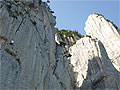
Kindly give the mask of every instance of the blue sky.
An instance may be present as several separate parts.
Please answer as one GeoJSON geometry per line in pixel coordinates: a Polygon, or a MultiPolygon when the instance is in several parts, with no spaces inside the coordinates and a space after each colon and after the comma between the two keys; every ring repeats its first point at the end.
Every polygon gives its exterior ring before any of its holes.
{"type": "Polygon", "coordinates": [[[120,26],[120,1],[118,0],[51,0],[50,6],[51,8],[55,13],[54,15],[57,17],[56,20],[57,22],[56,27],[58,27],[60,29],[74,30],[78,30],[79,32],[80,33],[85,35],[84,26],[85,28],[85,21],[86,21],[88,16],[92,13],[98,13],[103,15],[108,19],[115,23],[119,28],[120,26]]]}

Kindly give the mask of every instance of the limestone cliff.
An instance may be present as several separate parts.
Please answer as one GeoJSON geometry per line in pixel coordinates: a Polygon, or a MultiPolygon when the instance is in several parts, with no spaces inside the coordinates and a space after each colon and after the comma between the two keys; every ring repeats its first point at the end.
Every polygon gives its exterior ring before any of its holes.
{"type": "Polygon", "coordinates": [[[64,50],[64,54],[68,57],[70,57],[71,56],[69,52],[69,48],[74,45],[77,41],[78,40],[84,37],[84,36],[78,33],[78,31],[74,30],[75,31],[69,30],[59,30],[56,28],[55,40],[57,44],[61,46],[64,50]]]}
{"type": "Polygon", "coordinates": [[[64,53],[62,49],[58,44],[56,47],[55,36],[56,30],[54,27],[56,23],[55,21],[55,17],[51,14],[50,9],[45,5],[47,4],[43,2],[39,3],[41,4],[37,7],[36,8],[32,2],[13,2],[3,1],[1,2],[0,3],[0,74],[1,78],[0,79],[0,89],[3,90],[9,90],[7,89],[14,90],[43,90],[47,90],[51,89],[56,90],[69,90],[75,88],[75,82],[74,73],[72,69],[72,66],[69,65],[69,61],[67,61],[64,55],[64,53]]]}
{"type": "Polygon", "coordinates": [[[78,41],[77,42],[74,46],[70,48],[70,52],[72,56],[71,57],[71,61],[70,59],[72,66],[73,64],[73,71],[77,73],[76,79],[78,88],[81,90],[112,90],[119,90],[120,82],[120,77],[118,72],[112,64],[109,58],[107,53],[106,52],[104,45],[99,41],[95,41],[92,39],[88,37],[85,37],[78,41]]]}
{"type": "MultiPolygon", "coordinates": [[[[82,90],[87,89],[91,90],[96,89],[100,90],[103,89],[107,90],[106,89],[110,90],[111,89],[115,89],[119,90],[120,88],[120,66],[120,52],[119,54],[120,48],[120,32],[117,27],[117,26],[113,24],[113,23],[106,19],[102,15],[98,14],[93,14],[89,16],[87,21],[86,22],[86,28],[85,26],[86,33],[87,35],[79,40],[76,40],[76,44],[68,48],[71,56],[69,59],[73,67],[73,72],[77,73],[76,74],[75,79],[76,77],[76,85],[78,89],[82,90]]],[[[60,35],[56,37],[61,39],[59,39],[55,40],[58,42],[65,42],[65,41],[60,38],[60,35]]],[[[70,43],[73,41],[71,40],[70,39],[68,43],[70,43]]],[[[66,39],[66,37],[63,38],[66,39]]],[[[65,48],[67,47],[62,47],[65,48]]]]}
{"type": "MultiPolygon", "coordinates": [[[[82,38],[73,36],[73,38],[68,38],[63,40],[60,35],[56,36],[57,44],[55,41],[56,28],[54,27],[56,23],[55,20],[55,16],[52,15],[51,11],[45,2],[36,2],[39,0],[25,0],[26,2],[21,1],[23,0],[3,0],[0,4],[0,82],[0,90],[77,90],[88,89],[93,90],[104,89],[111,90],[109,89],[118,90],[120,89],[119,62],[120,64],[119,51],[119,46],[120,34],[114,25],[109,22],[102,16],[97,16],[97,14],[92,14],[88,19],[86,23],[86,29],[87,37],[82,38]],[[69,55],[69,59],[66,55],[65,49],[67,48],[62,46],[60,42],[64,42],[69,46],[67,49],[69,55]],[[70,47],[75,40],[76,44],[70,47]],[[109,29],[109,34],[107,33],[106,29],[109,29]],[[101,23],[101,18],[105,19],[101,23]],[[100,25],[100,28],[95,26],[100,25]],[[111,62],[114,61],[115,63],[111,62]]],[[[66,38],[66,36],[63,37],[66,38]]]]}
{"type": "Polygon", "coordinates": [[[117,27],[117,26],[113,24],[113,23],[106,19],[102,15],[98,14],[91,14],[86,22],[85,30],[87,35],[83,38],[78,41],[77,42],[75,45],[70,48],[70,52],[71,56],[70,60],[72,65],[73,65],[73,71],[77,73],[78,73],[76,77],[77,85],[80,90],[88,89],[91,90],[95,89],[100,90],[106,89],[109,90],[119,90],[120,88],[120,52],[119,54],[120,48],[120,32],[117,27]]]}
{"type": "Polygon", "coordinates": [[[85,30],[87,35],[89,35],[93,38],[100,40],[103,44],[110,59],[116,69],[120,72],[120,31],[117,27],[117,26],[113,24],[113,23],[108,20],[104,18],[105,17],[99,14],[93,14],[89,16],[87,22],[86,20],[86,25],[85,30]]]}

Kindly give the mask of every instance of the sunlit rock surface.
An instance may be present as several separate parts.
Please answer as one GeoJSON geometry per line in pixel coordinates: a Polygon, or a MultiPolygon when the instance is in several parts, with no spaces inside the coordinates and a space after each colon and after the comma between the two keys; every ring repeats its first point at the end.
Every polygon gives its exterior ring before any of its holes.
{"type": "Polygon", "coordinates": [[[91,14],[88,18],[87,22],[86,20],[86,25],[85,30],[87,35],[89,35],[93,38],[100,40],[103,44],[105,48],[108,55],[108,56],[116,69],[120,72],[120,30],[111,22],[103,17],[102,15],[98,14],[91,14]]]}
{"type": "Polygon", "coordinates": [[[76,77],[77,85],[80,90],[98,90],[103,90],[118,89],[120,85],[120,78],[119,73],[112,64],[107,54],[103,44],[99,41],[95,41],[92,39],[88,37],[85,37],[80,40],[73,46],[70,48],[71,60],[70,59],[72,66],[73,64],[73,71],[77,73],[76,77]]]}
{"type": "Polygon", "coordinates": [[[51,14],[50,9],[44,4],[46,3],[41,3],[37,8],[33,6],[30,6],[34,4],[27,5],[23,5],[25,4],[21,2],[6,2],[4,1],[0,3],[0,55],[0,85],[0,90],[10,90],[8,89],[15,90],[47,90],[51,89],[56,90],[69,90],[75,88],[75,86],[73,82],[75,82],[74,75],[74,71],[73,73],[72,67],[67,59],[65,58],[63,49],[58,45],[56,45],[55,38],[56,29],[54,27],[56,23],[55,21],[55,17],[51,14]],[[14,41],[14,44],[9,42],[14,41]]]}
{"type": "MultiPolygon", "coordinates": [[[[90,26],[91,24],[86,24],[86,33],[92,37],[85,37],[78,40],[79,38],[75,39],[76,45],[75,43],[72,47],[68,46],[66,55],[66,47],[64,47],[64,43],[56,43],[55,40],[56,29],[54,27],[56,23],[55,18],[51,13],[51,11],[46,4],[42,2],[37,5],[31,0],[31,2],[7,2],[4,0],[0,3],[0,82],[0,90],[77,90],[88,89],[93,90],[105,89],[109,90],[111,89],[116,90],[120,89],[119,64],[119,59],[118,55],[120,50],[119,49],[119,33],[111,23],[112,28],[109,34],[106,33],[106,29],[103,29],[104,27],[107,28],[107,24],[103,24],[109,21],[101,22],[102,33],[97,34],[97,27],[93,28],[90,26]],[[111,53],[115,54],[112,58],[111,53]],[[114,64],[111,59],[112,59],[116,62],[114,64]],[[114,28],[114,34],[112,32],[114,28]],[[95,35],[94,30],[96,33],[95,35]]],[[[91,19],[91,20],[88,19],[87,23],[93,22],[92,23],[93,26],[97,26],[95,25],[99,23],[93,21],[99,19],[99,15],[95,20],[91,19]]],[[[94,15],[89,17],[93,17],[97,15],[93,14],[94,15]]],[[[70,43],[71,43],[72,39],[69,39],[70,43]]],[[[67,43],[69,45],[73,45],[68,43],[67,43]]]]}

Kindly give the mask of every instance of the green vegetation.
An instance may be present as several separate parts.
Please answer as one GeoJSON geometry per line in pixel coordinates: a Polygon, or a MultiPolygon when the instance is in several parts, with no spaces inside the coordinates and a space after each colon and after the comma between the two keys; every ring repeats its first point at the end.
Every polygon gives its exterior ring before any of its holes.
{"type": "Polygon", "coordinates": [[[85,36],[91,38],[91,36],[89,35],[87,35],[85,36]]]}
{"type": "Polygon", "coordinates": [[[16,4],[18,2],[20,2],[18,0],[14,0],[16,4]]]}
{"type": "Polygon", "coordinates": [[[12,3],[8,3],[7,6],[8,9],[11,9],[12,5],[12,3]]]}
{"type": "MultiPolygon", "coordinates": [[[[77,37],[76,38],[77,40],[84,37],[84,36],[77,32],[79,31],[75,30],[71,31],[73,30],[67,30],[61,29],[63,30],[58,30],[58,28],[56,28],[56,32],[59,36],[60,35],[61,38],[64,42],[65,38],[68,42],[69,40],[68,41],[68,37],[71,38],[77,37]]],[[[74,42],[70,42],[69,45],[72,46],[77,43],[75,42],[77,41],[72,41],[74,42]]],[[[64,46],[66,45],[66,43],[62,42],[59,43],[64,46]]]]}
{"type": "Polygon", "coordinates": [[[56,20],[56,16],[52,16],[55,18],[56,20]]]}
{"type": "Polygon", "coordinates": [[[8,9],[9,14],[11,14],[12,2],[8,2],[6,5],[7,11],[8,9]]]}
{"type": "Polygon", "coordinates": [[[36,21],[32,21],[32,22],[35,26],[37,24],[36,21]]]}
{"type": "Polygon", "coordinates": [[[87,35],[85,36],[91,38],[92,41],[97,42],[95,38],[94,40],[90,35],[87,35]]]}
{"type": "Polygon", "coordinates": [[[9,41],[8,40],[6,37],[0,35],[0,39],[5,41],[9,41]]]}
{"type": "Polygon", "coordinates": [[[13,3],[15,6],[15,3],[11,2],[7,2],[6,6],[10,16],[12,16],[12,17],[17,19],[17,16],[21,14],[23,13],[19,10],[11,10],[12,6],[13,3]]]}
{"type": "Polygon", "coordinates": [[[34,3],[29,3],[29,7],[32,8],[34,7],[34,3]]]}
{"type": "Polygon", "coordinates": [[[105,20],[111,23],[112,23],[112,24],[117,30],[118,28],[114,23],[107,19],[105,20]]]}
{"type": "MultiPolygon", "coordinates": [[[[118,28],[114,23],[109,20],[105,18],[106,20],[107,21],[113,24],[113,25],[117,30],[118,28]]],[[[98,14],[96,15],[100,16],[104,17],[104,15],[96,13],[94,14],[98,14]]]]}
{"type": "Polygon", "coordinates": [[[22,14],[22,12],[17,10],[17,11],[12,12],[12,16],[11,14],[12,17],[17,19],[17,16],[21,14],[22,14]]]}
{"type": "Polygon", "coordinates": [[[15,11],[17,15],[23,14],[22,13],[22,12],[18,10],[16,11],[15,11]]]}
{"type": "Polygon", "coordinates": [[[75,41],[74,43],[73,41],[72,46],[77,43],[75,41]]]}
{"type": "Polygon", "coordinates": [[[12,15],[12,17],[17,19],[17,15],[19,15],[15,12],[13,12],[12,15]]]}
{"type": "Polygon", "coordinates": [[[92,41],[97,42],[96,39],[91,39],[92,41]]]}
{"type": "Polygon", "coordinates": [[[104,15],[96,13],[93,14],[98,14],[96,15],[104,17],[104,15]]]}
{"type": "Polygon", "coordinates": [[[16,71],[16,74],[18,74],[18,71],[16,71]]]}
{"type": "Polygon", "coordinates": [[[64,46],[67,44],[64,42],[60,42],[61,45],[64,46]]]}
{"type": "Polygon", "coordinates": [[[84,36],[77,32],[79,31],[75,30],[71,31],[73,30],[67,30],[61,29],[63,30],[58,30],[58,28],[56,28],[56,33],[62,37],[63,39],[65,34],[66,37],[71,37],[78,36],[79,38],[83,38],[84,36]]]}

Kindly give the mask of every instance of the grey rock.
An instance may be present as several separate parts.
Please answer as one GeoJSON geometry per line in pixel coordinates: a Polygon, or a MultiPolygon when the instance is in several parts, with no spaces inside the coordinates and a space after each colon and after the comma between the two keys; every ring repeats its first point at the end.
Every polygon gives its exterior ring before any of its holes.
{"type": "MultiPolygon", "coordinates": [[[[66,38],[70,41],[66,42],[68,46],[64,47],[56,43],[55,40],[56,29],[54,27],[56,23],[55,18],[51,13],[49,9],[43,2],[35,7],[29,7],[28,2],[22,2],[16,3],[6,2],[4,0],[4,3],[0,2],[0,82],[0,90],[68,90],[91,89],[89,90],[97,89],[95,90],[102,89],[109,89],[107,90],[113,89],[120,90],[120,80],[119,73],[115,67],[114,69],[113,63],[111,63],[109,52],[107,50],[106,44],[99,39],[100,41],[90,38],[86,37],[79,40],[71,38],[66,38]],[[74,41],[74,40],[78,42],[70,48],[69,43],[74,41]],[[73,56],[67,57],[66,54],[66,50],[69,50],[68,54],[70,54],[73,56]],[[11,40],[15,41],[14,43],[10,44],[11,40]]],[[[119,42],[113,40],[112,42],[118,44],[119,42]]],[[[116,38],[116,35],[112,34],[112,36],[116,38]]],[[[113,59],[119,62],[119,59],[113,59]]],[[[114,50],[119,49],[117,46],[114,50]]],[[[118,36],[120,35],[116,33],[118,36]]]]}
{"type": "Polygon", "coordinates": [[[5,2],[6,3],[0,10],[0,59],[1,57],[0,64],[0,77],[1,75],[0,81],[1,81],[0,85],[0,89],[3,90],[9,90],[7,89],[14,90],[27,90],[25,89],[32,90],[50,90],[48,89],[57,90],[69,90],[74,89],[76,88],[75,84],[75,80],[74,73],[70,64],[66,57],[65,55],[64,57],[64,51],[62,47],[58,45],[56,45],[55,38],[56,29],[54,27],[56,23],[54,16],[50,13],[49,9],[46,7],[44,3],[40,3],[42,4],[36,8],[37,7],[29,8],[26,3],[25,5],[21,2],[16,6],[10,3],[12,8],[8,9],[6,5],[10,2],[5,2]],[[12,39],[15,42],[11,45],[10,43],[12,39]],[[17,9],[20,13],[16,12],[17,9]],[[15,15],[11,15],[15,13],[15,15]]]}

